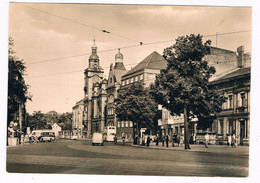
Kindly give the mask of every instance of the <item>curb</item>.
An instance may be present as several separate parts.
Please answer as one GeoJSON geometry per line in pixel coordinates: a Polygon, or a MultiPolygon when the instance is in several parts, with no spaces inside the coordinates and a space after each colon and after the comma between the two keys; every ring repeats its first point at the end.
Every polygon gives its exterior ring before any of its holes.
{"type": "MultiPolygon", "coordinates": [[[[150,147],[145,146],[133,145],[129,145],[132,147],[138,148],[153,149],[158,150],[156,149],[161,150],[166,150],[179,151],[188,152],[192,152],[207,153],[222,153],[231,154],[234,152],[216,152],[200,150],[188,149],[187,150],[183,148],[184,149],[176,149],[170,148],[164,147],[166,148],[161,147],[155,148],[150,146],[150,147]]],[[[247,153],[242,152],[242,153],[239,154],[249,156],[249,152],[247,153]]]]}

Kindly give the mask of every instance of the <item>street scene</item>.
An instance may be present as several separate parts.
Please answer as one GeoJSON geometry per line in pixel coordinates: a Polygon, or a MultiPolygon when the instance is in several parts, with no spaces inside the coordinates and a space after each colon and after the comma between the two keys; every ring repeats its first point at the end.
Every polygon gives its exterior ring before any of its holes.
{"type": "Polygon", "coordinates": [[[92,146],[90,140],[79,140],[75,141],[67,140],[64,140],[51,143],[45,143],[31,144],[23,146],[13,147],[7,149],[7,172],[30,173],[43,173],[66,174],[93,174],[116,175],[133,175],[174,176],[203,176],[210,177],[214,176],[229,177],[243,177],[248,176],[248,147],[241,146],[236,149],[232,149],[225,146],[211,146],[207,151],[203,145],[192,146],[192,151],[185,151],[183,147],[169,148],[153,145],[149,147],[141,146],[133,146],[127,143],[124,147],[121,142],[116,144],[108,142],[101,146],[92,146]]]}
{"type": "Polygon", "coordinates": [[[212,177],[249,177],[249,169],[251,83],[251,47],[252,7],[181,6],[84,4],[10,3],[8,62],[8,105],[6,139],[6,172],[11,173],[74,174],[97,175],[114,175],[212,177]]]}

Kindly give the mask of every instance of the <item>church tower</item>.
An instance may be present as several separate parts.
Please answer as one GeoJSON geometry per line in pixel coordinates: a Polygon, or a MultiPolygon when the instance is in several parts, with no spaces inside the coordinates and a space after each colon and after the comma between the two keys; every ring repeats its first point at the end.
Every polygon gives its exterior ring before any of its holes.
{"type": "Polygon", "coordinates": [[[92,118],[95,117],[92,113],[99,109],[96,109],[97,105],[92,105],[93,97],[97,97],[96,88],[100,83],[102,83],[104,71],[99,65],[99,57],[97,54],[97,47],[95,43],[95,39],[94,38],[94,43],[91,49],[92,49],[92,53],[89,57],[89,64],[88,68],[84,70],[85,79],[84,77],[85,82],[84,87],[84,125],[87,129],[87,136],[90,137],[90,136],[93,132],[92,118]]]}

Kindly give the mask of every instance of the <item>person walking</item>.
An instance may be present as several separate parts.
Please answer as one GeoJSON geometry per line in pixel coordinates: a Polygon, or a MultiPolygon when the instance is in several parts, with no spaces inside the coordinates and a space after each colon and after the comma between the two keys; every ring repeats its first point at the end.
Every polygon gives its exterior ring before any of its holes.
{"type": "Polygon", "coordinates": [[[156,146],[158,146],[159,142],[159,135],[157,133],[156,138],[156,146]]]}
{"type": "Polygon", "coordinates": [[[123,134],[122,139],[123,147],[125,144],[125,136],[123,134]]]}
{"type": "Polygon", "coordinates": [[[231,147],[232,147],[236,148],[236,144],[237,146],[236,141],[236,135],[234,133],[232,136],[232,140],[231,147]]]}
{"type": "Polygon", "coordinates": [[[232,140],[232,136],[230,135],[232,134],[228,135],[228,145],[231,149],[232,140]]]}
{"type": "Polygon", "coordinates": [[[176,137],[175,136],[175,132],[172,137],[172,147],[176,146],[175,145],[176,137]]]}
{"type": "Polygon", "coordinates": [[[169,137],[169,135],[166,135],[165,142],[166,140],[166,147],[168,147],[169,137]]]}
{"type": "Polygon", "coordinates": [[[148,134],[147,139],[147,147],[149,147],[150,142],[150,138],[148,134]]]}
{"type": "Polygon", "coordinates": [[[114,138],[114,144],[117,144],[117,135],[115,135],[114,138]]]}
{"type": "Polygon", "coordinates": [[[208,132],[207,134],[206,132],[205,139],[205,147],[208,148],[209,136],[208,132]]]}
{"type": "Polygon", "coordinates": [[[193,144],[196,145],[196,134],[194,132],[193,139],[193,144]]]}
{"type": "Polygon", "coordinates": [[[180,144],[180,134],[178,134],[176,140],[177,145],[178,143],[178,148],[180,144]]]}
{"type": "Polygon", "coordinates": [[[162,146],[164,146],[164,142],[165,138],[163,135],[162,140],[162,146]]]}

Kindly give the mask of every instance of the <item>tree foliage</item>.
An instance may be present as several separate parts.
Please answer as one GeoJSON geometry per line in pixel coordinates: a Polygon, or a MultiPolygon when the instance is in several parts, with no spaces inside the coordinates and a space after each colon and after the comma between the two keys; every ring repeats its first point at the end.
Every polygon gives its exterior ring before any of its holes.
{"type": "Polygon", "coordinates": [[[137,82],[132,84],[129,88],[123,89],[120,90],[118,99],[116,101],[116,113],[118,118],[122,121],[129,120],[127,121],[131,121],[134,123],[134,127],[137,128],[137,134],[139,134],[139,129],[142,128],[146,128],[150,130],[155,128],[157,125],[156,113],[157,111],[157,104],[151,95],[150,96],[149,88],[144,88],[143,84],[139,82],[137,82]]]}
{"type": "MultiPolygon", "coordinates": [[[[164,57],[168,63],[167,68],[161,71],[157,77],[154,85],[151,86],[152,93],[155,97],[157,102],[161,104],[170,111],[172,115],[179,115],[183,113],[187,116],[186,124],[189,119],[196,117],[203,118],[209,117],[212,113],[220,111],[222,102],[225,100],[220,94],[215,91],[209,90],[208,85],[210,77],[215,73],[215,69],[213,66],[209,66],[207,61],[203,59],[204,56],[210,53],[210,41],[202,42],[202,36],[191,34],[192,35],[178,37],[175,44],[169,47],[164,50],[164,57]]],[[[185,148],[189,148],[188,141],[185,139],[185,148]]],[[[188,131],[185,130],[185,137],[188,138],[188,131]]]]}
{"type": "Polygon", "coordinates": [[[42,113],[41,111],[34,111],[33,114],[28,116],[27,121],[27,126],[29,126],[32,130],[35,129],[52,129],[52,125],[55,123],[57,123],[62,129],[63,130],[71,130],[72,128],[72,113],[67,112],[65,113],[60,114],[55,111],[50,111],[46,113],[42,113]]]}
{"type": "Polygon", "coordinates": [[[28,121],[27,126],[29,126],[33,131],[33,129],[37,130],[40,129],[44,129],[48,128],[47,125],[45,114],[40,111],[34,111],[33,114],[28,116],[27,121],[28,121]]]}
{"type": "Polygon", "coordinates": [[[24,78],[26,68],[22,59],[20,59],[15,55],[15,51],[13,50],[14,42],[13,40],[10,36],[9,39],[8,60],[9,61],[8,72],[8,124],[12,119],[12,114],[18,111],[19,105],[19,103],[25,104],[28,99],[31,100],[31,97],[28,92],[29,85],[26,85],[24,78]]]}

